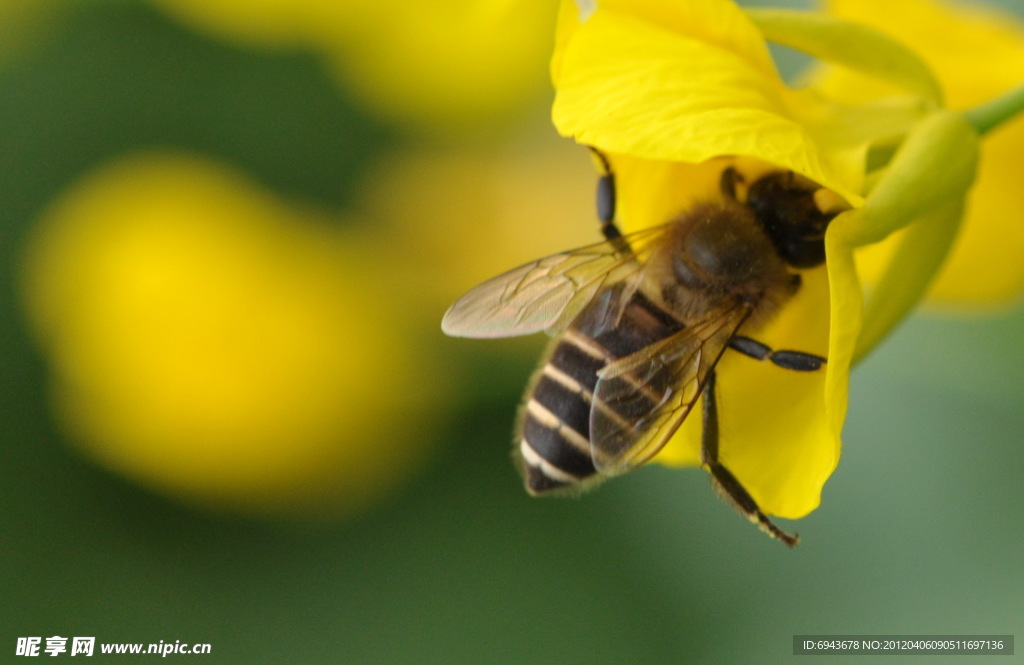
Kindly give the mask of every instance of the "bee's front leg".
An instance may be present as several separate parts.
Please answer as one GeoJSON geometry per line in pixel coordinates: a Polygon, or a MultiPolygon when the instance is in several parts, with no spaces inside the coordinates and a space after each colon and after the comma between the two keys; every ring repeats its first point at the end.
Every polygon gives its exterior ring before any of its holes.
{"type": "Polygon", "coordinates": [[[737,183],[742,183],[744,179],[734,166],[728,166],[722,171],[719,184],[720,191],[725,198],[732,201],[738,201],[737,192],[737,183]]]}
{"type": "Polygon", "coordinates": [[[782,541],[790,547],[795,546],[799,540],[799,536],[789,534],[783,531],[770,521],[747,491],[731,472],[718,461],[719,435],[716,390],[716,374],[713,369],[708,376],[702,397],[702,441],[701,456],[702,462],[708,469],[718,490],[745,516],[767,534],[782,541]]]}
{"type": "Polygon", "coordinates": [[[600,151],[593,147],[589,147],[600,166],[602,173],[598,181],[596,195],[596,205],[598,219],[601,225],[601,231],[605,238],[616,243],[623,252],[629,255],[633,255],[633,251],[615,222],[617,199],[616,183],[615,174],[607,157],[600,151]]]}

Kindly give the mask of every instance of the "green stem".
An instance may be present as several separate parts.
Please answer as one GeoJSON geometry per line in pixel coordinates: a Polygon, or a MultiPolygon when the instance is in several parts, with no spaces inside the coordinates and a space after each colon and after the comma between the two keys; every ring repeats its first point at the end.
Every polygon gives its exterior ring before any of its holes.
{"type": "Polygon", "coordinates": [[[964,116],[979,134],[983,135],[1020,113],[1024,110],[1024,83],[998,97],[964,112],[964,116]]]}

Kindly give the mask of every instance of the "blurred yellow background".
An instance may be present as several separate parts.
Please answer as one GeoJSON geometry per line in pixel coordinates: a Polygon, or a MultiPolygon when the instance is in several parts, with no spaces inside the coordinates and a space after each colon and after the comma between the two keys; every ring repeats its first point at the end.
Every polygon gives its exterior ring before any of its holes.
{"type": "MultiPolygon", "coordinates": [[[[0,653],[13,654],[18,636],[93,635],[103,642],[208,642],[207,663],[465,663],[789,662],[793,633],[1013,633],[1024,627],[1024,583],[1019,570],[1024,462],[1019,308],[978,320],[915,318],[854,374],[843,460],[816,513],[794,525],[804,542],[791,553],[743,523],[709,490],[703,472],[647,468],[577,501],[530,500],[509,462],[512,423],[520,394],[544,340],[475,341],[445,339],[439,328],[444,309],[470,286],[526,260],[596,241],[593,166],[586,151],[558,138],[547,118],[551,95],[547,73],[555,6],[542,1],[455,0],[439,3],[132,0],[0,2],[0,166],[1,216],[0,475],[4,545],[0,550],[0,653]]],[[[1002,4],[1024,15],[1024,2],[1002,4]]]]}

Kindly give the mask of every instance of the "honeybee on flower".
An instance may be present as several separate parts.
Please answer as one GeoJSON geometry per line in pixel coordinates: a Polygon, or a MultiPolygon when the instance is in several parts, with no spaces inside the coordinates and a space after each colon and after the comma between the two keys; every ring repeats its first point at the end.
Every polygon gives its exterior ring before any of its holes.
{"type": "Polygon", "coordinates": [[[885,33],[829,14],[771,10],[743,11],[727,0],[676,2],[602,0],[561,4],[552,72],[556,93],[552,115],[559,132],[595,149],[601,168],[599,211],[606,242],[531,262],[479,286],[454,305],[443,322],[449,334],[494,337],[544,331],[557,336],[527,392],[516,440],[528,488],[535,493],[562,487],[584,487],[652,460],[672,465],[702,465],[739,510],[769,534],[793,545],[797,538],[779,529],[768,517],[800,518],[819,505],[821,488],[838,463],[850,368],[918,303],[952,247],[978,166],[981,136],[1024,108],[1021,88],[964,113],[945,108],[941,82],[918,54],[885,33]],[[780,79],[767,49],[766,38],[855,71],[896,92],[853,102],[812,86],[793,90],[780,79]],[[866,299],[855,257],[861,247],[878,243],[891,246],[890,258],[866,299]]]}

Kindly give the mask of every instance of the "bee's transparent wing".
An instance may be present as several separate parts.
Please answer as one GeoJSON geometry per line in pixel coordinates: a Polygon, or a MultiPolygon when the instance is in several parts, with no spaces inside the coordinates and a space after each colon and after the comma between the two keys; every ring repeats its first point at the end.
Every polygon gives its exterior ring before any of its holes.
{"type": "Polygon", "coordinates": [[[750,313],[746,307],[720,311],[661,341],[612,363],[602,370],[594,391],[594,400],[590,416],[591,445],[595,466],[603,475],[615,475],[629,471],[650,460],[664,447],[681,425],[702,393],[707,380],[729,342],[750,313]]]}
{"type": "Polygon", "coordinates": [[[643,263],[628,248],[638,250],[662,233],[666,227],[653,227],[613,241],[607,241],[540,259],[514,269],[479,285],[460,298],[446,313],[442,322],[442,330],[451,337],[494,338],[531,334],[542,330],[552,334],[561,333],[604,286],[616,283],[638,273],[643,263]]]}

